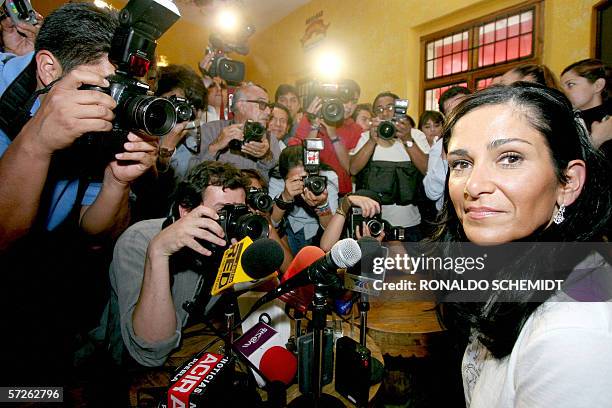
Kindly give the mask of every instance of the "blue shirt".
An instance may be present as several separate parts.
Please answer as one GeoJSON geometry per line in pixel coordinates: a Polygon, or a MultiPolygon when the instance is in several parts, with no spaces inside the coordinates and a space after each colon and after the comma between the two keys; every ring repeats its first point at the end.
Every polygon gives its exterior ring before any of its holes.
{"type": "MultiPolygon", "coordinates": [[[[64,221],[70,213],[75,204],[78,190],[79,179],[74,179],[70,180],[59,180],[54,187],[46,223],[46,228],[49,232],[54,229],[64,221]]],[[[28,65],[33,57],[34,53],[32,52],[22,56],[17,56],[7,53],[0,53],[0,95],[2,95],[6,89],[13,81],[28,65]]],[[[101,183],[89,183],[84,196],[81,202],[82,205],[91,205],[95,200],[101,188],[101,183]]],[[[10,138],[0,128],[0,158],[4,153],[11,142],[10,138]]],[[[30,112],[33,115],[40,106],[40,101],[36,100],[30,112]]]]}

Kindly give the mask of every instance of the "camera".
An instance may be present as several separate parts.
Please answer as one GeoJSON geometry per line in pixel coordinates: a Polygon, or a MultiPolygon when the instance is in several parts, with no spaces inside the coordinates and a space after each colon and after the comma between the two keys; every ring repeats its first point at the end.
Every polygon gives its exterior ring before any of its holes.
{"type": "Polygon", "coordinates": [[[146,75],[151,63],[155,57],[156,40],[179,19],[180,14],[175,4],[171,2],[160,3],[154,0],[131,0],[119,13],[119,26],[114,33],[108,58],[117,67],[116,73],[107,78],[111,86],[107,88],[83,84],[79,89],[95,90],[108,94],[117,102],[112,130],[108,132],[96,132],[85,134],[74,143],[74,148],[78,150],[76,156],[82,156],[86,169],[96,172],[114,158],[114,154],[122,151],[129,131],[143,132],[153,136],[162,136],[170,132],[177,122],[177,108],[170,100],[151,95],[149,85],[136,79],[146,75]]]}
{"type": "Polygon", "coordinates": [[[364,222],[369,229],[371,237],[378,237],[381,233],[385,231],[385,225],[381,217],[381,214],[377,214],[373,217],[368,218],[363,216],[362,208],[353,205],[350,210],[348,221],[347,236],[356,239],[356,229],[361,227],[364,222]]]}
{"type": "Polygon", "coordinates": [[[250,187],[247,192],[246,202],[248,206],[262,212],[268,212],[272,209],[273,201],[271,197],[262,189],[250,187]]]}
{"type": "Polygon", "coordinates": [[[319,83],[314,86],[313,95],[322,98],[322,105],[320,115],[327,124],[334,125],[340,124],[344,119],[344,104],[353,98],[353,90],[346,86],[336,83],[319,83]]]}
{"type": "Polygon", "coordinates": [[[241,55],[247,55],[249,51],[247,43],[249,37],[253,35],[255,31],[255,26],[248,24],[241,26],[234,34],[228,34],[212,33],[209,37],[209,46],[208,51],[214,53],[211,66],[207,74],[212,77],[219,76],[230,84],[236,85],[244,80],[245,72],[245,67],[244,63],[230,59],[226,55],[226,53],[235,52],[241,55]]]}
{"type": "Polygon", "coordinates": [[[377,130],[378,132],[378,136],[383,139],[388,140],[392,139],[396,135],[397,129],[395,124],[401,119],[406,117],[409,103],[408,99],[397,99],[394,103],[394,117],[390,120],[382,121],[379,125],[377,130]]]}
{"type": "Polygon", "coordinates": [[[260,142],[262,141],[266,134],[266,129],[261,123],[251,120],[247,120],[243,126],[243,141],[234,139],[229,142],[229,146],[231,150],[241,150],[243,144],[251,142],[251,141],[260,142]]]}
{"type": "Polygon", "coordinates": [[[30,1],[26,0],[6,0],[2,5],[2,12],[10,17],[15,24],[22,22],[29,24],[34,25],[38,24],[39,22],[36,17],[36,13],[33,9],[30,1]]]}
{"type": "Polygon", "coordinates": [[[262,216],[252,213],[248,207],[243,204],[227,204],[217,212],[218,216],[217,222],[222,228],[225,234],[223,238],[227,241],[227,246],[222,248],[212,243],[200,239],[196,239],[202,246],[208,249],[215,254],[218,254],[228,246],[234,237],[238,241],[248,236],[253,240],[269,236],[269,226],[267,220],[262,216]]]}
{"type": "Polygon", "coordinates": [[[324,146],[323,140],[319,138],[310,138],[308,139],[304,139],[303,144],[303,166],[308,175],[304,180],[304,187],[309,189],[313,194],[318,196],[323,193],[327,186],[327,177],[325,176],[319,175],[320,165],[320,151],[323,150],[324,146]]]}
{"type": "Polygon", "coordinates": [[[188,121],[194,121],[196,116],[196,111],[186,98],[179,97],[174,95],[167,98],[174,106],[177,119],[177,122],[180,123],[188,121]]]}

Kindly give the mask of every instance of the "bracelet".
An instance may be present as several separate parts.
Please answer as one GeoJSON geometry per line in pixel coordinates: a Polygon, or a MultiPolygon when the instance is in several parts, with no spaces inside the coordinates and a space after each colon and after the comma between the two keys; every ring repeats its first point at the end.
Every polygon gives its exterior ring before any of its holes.
{"type": "Polygon", "coordinates": [[[310,127],[310,131],[313,131],[318,132],[320,128],[320,126],[312,125],[310,127]]]}
{"type": "Polygon", "coordinates": [[[315,208],[315,213],[319,216],[326,215],[332,212],[331,211],[328,200],[326,203],[322,205],[315,208]]]}
{"type": "Polygon", "coordinates": [[[275,203],[279,209],[285,211],[290,210],[294,207],[294,202],[292,201],[284,201],[280,193],[275,199],[275,203]]]}

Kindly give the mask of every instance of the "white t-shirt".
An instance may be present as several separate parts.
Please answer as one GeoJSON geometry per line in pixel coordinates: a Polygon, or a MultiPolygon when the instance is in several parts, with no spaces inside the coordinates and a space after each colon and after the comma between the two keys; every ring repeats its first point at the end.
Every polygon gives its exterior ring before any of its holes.
{"type": "MultiPolygon", "coordinates": [[[[528,318],[519,335],[511,353],[502,359],[497,359],[477,340],[473,340],[466,349],[462,364],[462,372],[466,406],[470,408],[508,408],[515,407],[544,408],[607,407],[611,405],[612,399],[612,302],[586,302],[572,301],[565,293],[559,293],[544,303],[528,318]]],[[[610,286],[610,266],[598,255],[592,255],[580,264],[587,268],[599,263],[605,286],[610,286]]]]}
{"type": "MultiPolygon", "coordinates": [[[[419,225],[421,221],[421,217],[417,206],[411,204],[404,206],[393,204],[382,206],[382,217],[393,226],[409,227],[419,225]]],[[[401,141],[395,139],[394,145],[388,147],[376,146],[373,154],[371,160],[389,161],[398,162],[411,161],[410,157],[401,141]]],[[[430,147],[427,141],[426,135],[418,129],[412,128],[411,133],[412,138],[417,146],[426,154],[428,154],[430,147]]],[[[354,155],[366,144],[370,137],[369,132],[365,130],[362,134],[355,148],[350,151],[348,155],[354,155]]]]}

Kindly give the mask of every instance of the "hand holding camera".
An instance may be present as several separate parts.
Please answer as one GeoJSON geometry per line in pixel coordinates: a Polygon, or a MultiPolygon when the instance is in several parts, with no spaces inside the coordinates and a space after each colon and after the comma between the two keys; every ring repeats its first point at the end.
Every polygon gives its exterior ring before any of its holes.
{"type": "Polygon", "coordinates": [[[10,18],[3,18],[0,23],[1,27],[3,44],[6,52],[12,53],[16,55],[24,55],[34,50],[35,39],[41,26],[43,16],[37,12],[34,11],[34,13],[36,24],[32,24],[22,20],[16,21],[10,18]]]}
{"type": "Polygon", "coordinates": [[[234,124],[223,128],[221,132],[217,138],[211,145],[215,151],[221,151],[227,148],[232,140],[236,140],[241,142],[244,138],[243,131],[243,124],[234,124]]]}
{"type": "Polygon", "coordinates": [[[285,180],[285,187],[282,193],[281,192],[281,197],[284,201],[289,202],[294,201],[295,197],[302,194],[304,191],[304,180],[308,175],[303,169],[299,172],[290,171],[290,173],[285,180]]]}
{"type": "Polygon", "coordinates": [[[241,149],[241,152],[249,155],[259,159],[263,158],[267,155],[270,150],[269,142],[267,137],[263,136],[260,140],[261,141],[251,140],[247,142],[246,133],[245,131],[245,135],[241,149]]]}
{"type": "Polygon", "coordinates": [[[221,247],[226,246],[225,233],[221,225],[217,221],[219,218],[218,214],[211,208],[200,205],[161,231],[151,242],[148,249],[149,254],[153,254],[168,257],[185,247],[189,248],[204,256],[210,256],[214,253],[209,249],[205,248],[198,240],[206,241],[221,247]]]}
{"type": "Polygon", "coordinates": [[[301,195],[305,203],[311,207],[315,208],[324,205],[328,200],[328,193],[326,188],[319,194],[315,194],[309,189],[306,187],[301,195]]]}
{"type": "Polygon", "coordinates": [[[33,117],[24,127],[23,131],[30,133],[34,136],[36,142],[34,147],[43,154],[50,155],[71,145],[81,136],[89,132],[102,132],[112,130],[113,110],[116,106],[115,100],[109,95],[93,90],[78,90],[84,84],[88,84],[101,87],[108,87],[109,83],[103,76],[97,73],[80,69],[75,69],[55,84],[43,100],[39,109],[33,117]]]}
{"type": "Polygon", "coordinates": [[[147,170],[155,165],[157,159],[159,139],[155,137],[144,135],[139,136],[131,132],[127,134],[128,142],[124,143],[124,152],[115,154],[116,160],[111,161],[108,166],[110,169],[115,180],[124,183],[130,183],[145,173],[147,170]]]}

